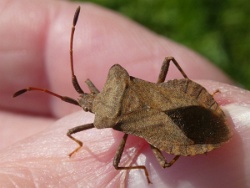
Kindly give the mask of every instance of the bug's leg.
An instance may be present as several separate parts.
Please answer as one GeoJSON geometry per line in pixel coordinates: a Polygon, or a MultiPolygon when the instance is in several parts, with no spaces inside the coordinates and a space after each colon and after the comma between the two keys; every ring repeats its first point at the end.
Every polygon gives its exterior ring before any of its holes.
{"type": "Polygon", "coordinates": [[[96,87],[91,80],[87,79],[85,82],[87,85],[89,89],[92,93],[96,94],[100,93],[100,92],[96,87]]]}
{"type": "Polygon", "coordinates": [[[167,161],[160,150],[157,148],[151,145],[150,145],[152,150],[160,165],[164,168],[172,166],[178,159],[178,158],[181,156],[177,155],[169,162],[167,162],[167,161]]]}
{"type": "Polygon", "coordinates": [[[214,97],[216,94],[221,93],[221,92],[218,88],[217,90],[213,92],[212,96],[214,97]]]}
{"type": "Polygon", "coordinates": [[[158,75],[158,79],[157,83],[161,83],[164,82],[168,71],[170,62],[172,61],[175,65],[179,71],[180,71],[184,78],[188,78],[187,76],[178,63],[175,59],[176,58],[169,56],[171,57],[166,57],[163,62],[162,65],[159,76],[158,75]]]}
{"type": "Polygon", "coordinates": [[[136,169],[140,169],[144,170],[148,183],[151,183],[151,181],[150,181],[148,172],[145,166],[136,166],[126,167],[122,167],[118,166],[120,162],[125,145],[128,135],[129,134],[124,134],[124,135],[117,150],[113,161],[113,167],[114,165],[115,169],[120,170],[127,170],[136,169]]]}
{"type": "Polygon", "coordinates": [[[69,154],[69,158],[70,157],[75,153],[82,147],[83,143],[79,140],[73,137],[72,134],[76,134],[75,133],[83,131],[89,129],[94,128],[94,124],[92,123],[89,124],[81,125],[70,129],[68,130],[67,135],[69,138],[73,140],[77,143],[78,143],[79,146],[73,151],[69,154]]]}

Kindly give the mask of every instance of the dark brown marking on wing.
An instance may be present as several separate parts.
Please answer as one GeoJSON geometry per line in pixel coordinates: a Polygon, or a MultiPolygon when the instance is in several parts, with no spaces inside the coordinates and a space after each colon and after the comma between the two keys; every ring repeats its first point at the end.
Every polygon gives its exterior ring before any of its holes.
{"type": "Polygon", "coordinates": [[[183,132],[187,137],[195,142],[195,144],[215,144],[227,141],[229,138],[230,133],[229,129],[226,125],[225,123],[225,119],[215,113],[209,109],[207,109],[201,106],[187,106],[189,107],[185,107],[177,109],[170,110],[166,112],[165,112],[172,120],[183,132]]]}

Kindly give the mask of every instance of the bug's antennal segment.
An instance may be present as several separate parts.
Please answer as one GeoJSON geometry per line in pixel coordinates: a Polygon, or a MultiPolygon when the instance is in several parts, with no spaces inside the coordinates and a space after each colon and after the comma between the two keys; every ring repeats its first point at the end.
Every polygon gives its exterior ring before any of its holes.
{"type": "Polygon", "coordinates": [[[75,89],[79,94],[83,94],[84,92],[81,88],[77,80],[77,78],[74,73],[73,60],[73,41],[75,29],[75,27],[77,23],[80,11],[80,6],[79,6],[76,11],[73,19],[73,23],[71,32],[70,43],[70,57],[71,71],[72,79],[72,83],[75,89]]]}
{"type": "Polygon", "coordinates": [[[25,89],[22,89],[18,91],[15,93],[14,93],[13,97],[16,97],[23,94],[28,91],[41,91],[49,94],[61,99],[62,100],[68,103],[74,104],[75,105],[80,106],[78,102],[77,100],[76,102],[76,100],[66,96],[62,96],[53,92],[49,91],[50,90],[39,88],[33,87],[29,87],[25,89]]]}

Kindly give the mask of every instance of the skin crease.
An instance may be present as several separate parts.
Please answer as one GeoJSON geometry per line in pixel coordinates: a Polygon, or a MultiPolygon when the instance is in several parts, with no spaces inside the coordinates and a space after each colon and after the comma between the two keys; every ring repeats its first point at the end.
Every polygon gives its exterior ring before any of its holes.
{"type": "MultiPolygon", "coordinates": [[[[31,92],[14,99],[10,96],[16,91],[28,86],[44,87],[63,95],[77,98],[77,94],[71,86],[69,60],[69,38],[73,15],[78,4],[60,1],[30,1],[26,0],[18,1],[2,0],[0,4],[1,15],[0,20],[0,76],[0,113],[1,128],[0,137],[1,141],[0,160],[0,181],[1,187],[40,187],[44,186],[65,187],[198,187],[250,187],[249,143],[250,128],[250,92],[227,84],[233,84],[224,74],[200,56],[182,46],[149,31],[118,14],[92,4],[81,4],[81,12],[76,30],[74,45],[75,72],[83,89],[88,92],[83,80],[90,78],[100,90],[105,82],[108,70],[113,64],[118,63],[125,67],[130,75],[149,81],[155,82],[159,73],[161,64],[165,56],[174,56],[187,75],[192,79],[197,80],[212,93],[218,88],[221,92],[215,95],[216,100],[222,105],[234,134],[230,142],[219,149],[206,154],[192,157],[182,157],[170,169],[161,169],[145,140],[129,135],[121,165],[127,165],[145,164],[148,169],[152,185],[148,185],[143,172],[139,170],[132,170],[128,172],[115,170],[112,164],[113,157],[123,134],[109,129],[98,130],[94,129],[79,133],[75,136],[84,142],[84,147],[71,158],[67,156],[77,145],[65,135],[68,129],[78,125],[93,122],[94,115],[83,111],[77,112],[80,108],[63,102],[55,98],[36,92],[31,92]]],[[[182,78],[172,63],[167,79],[176,78],[182,78]]],[[[169,160],[174,156],[165,155],[169,160]]]]}

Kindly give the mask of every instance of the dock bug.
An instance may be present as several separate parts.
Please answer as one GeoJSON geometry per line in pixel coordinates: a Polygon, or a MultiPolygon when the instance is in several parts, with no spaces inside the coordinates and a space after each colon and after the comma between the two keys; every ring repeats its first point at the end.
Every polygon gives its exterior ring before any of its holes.
{"type": "Polygon", "coordinates": [[[86,82],[91,93],[85,93],[78,84],[77,78],[74,73],[73,62],[73,40],[75,28],[80,11],[80,7],[78,7],[74,16],[70,44],[70,59],[72,79],[73,86],[80,96],[77,100],[69,97],[59,95],[46,89],[31,87],[17,91],[14,95],[15,97],[29,91],[37,90],[45,92],[61,99],[66,102],[79,106],[86,112],[90,112],[95,114],[95,118],[93,123],[78,126],[68,130],[67,136],[73,140],[79,145],[69,156],[77,152],[82,147],[82,142],[73,137],[72,134],[94,128],[102,129],[105,128],[111,128],[125,133],[122,139],[114,158],[113,163],[114,167],[118,170],[123,170],[140,169],[144,170],[148,183],[151,183],[147,169],[144,165],[123,167],[119,165],[128,135],[132,134],[145,139],[149,144],[160,165],[164,168],[169,167],[174,164],[180,156],[191,156],[206,153],[214,149],[219,147],[230,139],[232,133],[227,125],[225,116],[222,110],[211,94],[202,86],[189,79],[177,62],[173,57],[168,57],[164,60],[156,83],[152,83],[130,76],[126,70],[120,65],[116,64],[109,69],[107,80],[101,93],[89,79],[86,82]],[[185,78],[181,79],[170,80],[164,83],[169,67],[171,61],[185,78]],[[169,162],[166,160],[162,153],[162,151],[176,156],[169,162]]]}

